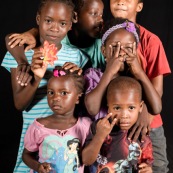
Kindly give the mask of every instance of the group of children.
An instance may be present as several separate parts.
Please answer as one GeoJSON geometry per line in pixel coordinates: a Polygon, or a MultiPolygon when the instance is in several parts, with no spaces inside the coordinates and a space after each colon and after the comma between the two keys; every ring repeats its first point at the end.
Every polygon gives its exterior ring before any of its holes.
{"type": "Polygon", "coordinates": [[[36,18],[38,27],[22,34],[13,34],[6,39],[9,52],[5,55],[2,65],[10,71],[12,83],[14,102],[17,109],[23,111],[23,126],[17,160],[14,172],[57,172],[63,173],[77,172],[84,172],[85,165],[85,171],[101,173],[125,172],[162,173],[167,172],[166,141],[164,134],[160,113],[162,108],[161,99],[163,91],[163,76],[170,73],[170,70],[162,44],[158,37],[136,23],[136,14],[142,10],[143,4],[142,0],[110,0],[110,10],[115,19],[103,22],[102,18],[104,5],[101,0],[42,0],[40,4],[36,18]],[[53,66],[44,63],[43,54],[39,49],[43,46],[45,40],[52,44],[56,44],[58,60],[55,60],[53,66]],[[76,104],[85,105],[87,112],[81,110],[75,111],[76,104]],[[35,46],[37,41],[37,46],[24,52],[24,43],[35,46]],[[40,36],[36,42],[35,35],[40,36]],[[80,73],[83,68],[83,74],[80,73]],[[150,133],[150,137],[146,134],[150,133]]]}

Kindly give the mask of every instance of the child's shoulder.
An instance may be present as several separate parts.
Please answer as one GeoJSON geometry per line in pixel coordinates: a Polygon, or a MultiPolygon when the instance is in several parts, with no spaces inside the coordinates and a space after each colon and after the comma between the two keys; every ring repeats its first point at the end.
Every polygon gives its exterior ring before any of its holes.
{"type": "Polygon", "coordinates": [[[140,25],[139,26],[140,32],[140,36],[141,40],[145,38],[146,39],[150,39],[160,41],[159,37],[155,34],[144,27],[140,25]]]}

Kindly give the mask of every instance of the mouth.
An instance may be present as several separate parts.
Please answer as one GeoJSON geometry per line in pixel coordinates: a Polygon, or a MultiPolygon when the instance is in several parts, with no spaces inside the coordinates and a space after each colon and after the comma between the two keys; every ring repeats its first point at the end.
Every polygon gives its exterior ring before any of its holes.
{"type": "Polygon", "coordinates": [[[51,107],[55,110],[59,110],[62,109],[62,106],[58,105],[54,105],[51,107]]]}
{"type": "Polygon", "coordinates": [[[95,31],[100,32],[102,30],[102,26],[104,25],[100,24],[98,26],[97,24],[94,28],[94,30],[97,30],[95,31]]]}
{"type": "Polygon", "coordinates": [[[57,36],[51,35],[47,35],[48,38],[52,40],[56,40],[60,38],[57,36]]]}
{"type": "Polygon", "coordinates": [[[130,125],[130,123],[128,122],[121,122],[119,123],[121,127],[129,127],[130,125]]]}

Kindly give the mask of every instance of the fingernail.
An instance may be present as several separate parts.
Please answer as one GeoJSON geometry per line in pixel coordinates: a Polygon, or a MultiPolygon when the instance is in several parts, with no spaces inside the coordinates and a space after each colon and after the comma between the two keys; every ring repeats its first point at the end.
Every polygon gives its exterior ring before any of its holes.
{"type": "Polygon", "coordinates": [[[22,81],[18,81],[19,85],[21,82],[22,81]]]}
{"type": "Polygon", "coordinates": [[[44,59],[44,57],[40,57],[40,59],[44,59]]]}

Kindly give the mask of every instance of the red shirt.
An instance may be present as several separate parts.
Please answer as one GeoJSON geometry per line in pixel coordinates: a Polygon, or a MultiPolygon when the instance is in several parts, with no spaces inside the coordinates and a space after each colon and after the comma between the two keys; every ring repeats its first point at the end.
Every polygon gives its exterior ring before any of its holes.
{"type": "MultiPolygon", "coordinates": [[[[164,75],[164,76],[171,73],[171,72],[166,55],[161,41],[160,40],[157,36],[141,26],[139,26],[140,30],[140,42],[138,46],[138,52],[140,56],[141,60],[142,66],[147,75],[149,79],[151,79],[160,75],[164,75]],[[142,57],[141,55],[142,53],[142,57]]],[[[159,127],[163,124],[160,113],[159,114],[155,116],[151,124],[151,128],[155,128],[159,127]]]]}

